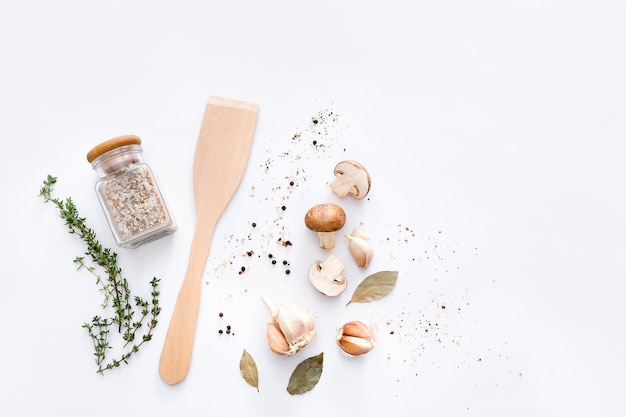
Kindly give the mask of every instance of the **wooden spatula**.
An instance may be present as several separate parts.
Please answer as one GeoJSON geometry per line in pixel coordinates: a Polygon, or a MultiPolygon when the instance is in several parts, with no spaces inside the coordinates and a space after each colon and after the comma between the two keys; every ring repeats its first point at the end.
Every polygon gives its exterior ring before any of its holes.
{"type": "Polygon", "coordinates": [[[186,274],[179,292],[160,358],[159,372],[163,380],[171,385],[182,381],[187,374],[191,360],[195,331],[200,299],[202,277],[209,252],[213,233],[218,220],[233,196],[240,183],[246,168],[257,119],[258,105],[231,99],[210,96],[206,107],[196,147],[193,168],[193,185],[196,213],[195,229],[191,246],[186,274]]]}

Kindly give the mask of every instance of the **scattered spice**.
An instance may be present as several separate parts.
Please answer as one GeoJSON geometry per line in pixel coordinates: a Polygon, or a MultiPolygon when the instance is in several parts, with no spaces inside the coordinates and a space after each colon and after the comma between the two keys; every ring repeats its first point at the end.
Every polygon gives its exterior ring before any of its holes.
{"type": "MultiPolygon", "coordinates": [[[[393,336],[399,350],[387,356],[388,360],[397,360],[410,367],[436,363],[437,359],[445,360],[450,349],[447,344],[466,347],[471,337],[462,333],[465,323],[453,323],[470,303],[465,304],[466,293],[455,294],[448,286],[442,287],[445,281],[457,277],[452,274],[460,269],[458,243],[450,240],[442,228],[434,228],[427,237],[422,224],[406,224],[395,221],[384,226],[389,228],[383,236],[373,236],[379,254],[376,260],[385,263],[384,255],[388,253],[388,261],[406,265],[406,260],[419,271],[421,285],[417,288],[410,287],[410,279],[403,280],[402,292],[388,311],[389,316],[387,334],[393,336]]],[[[339,122],[339,116],[331,109],[325,109],[312,116],[302,128],[296,129],[287,142],[281,140],[279,150],[274,147],[278,142],[270,139],[266,148],[266,158],[258,164],[260,175],[254,175],[256,183],[249,185],[249,197],[259,213],[267,213],[267,218],[256,217],[254,222],[249,219],[243,236],[227,236],[229,247],[238,248],[234,253],[233,258],[239,253],[253,251],[260,254],[258,258],[247,255],[250,263],[246,263],[248,276],[252,276],[251,263],[258,259],[263,262],[282,263],[285,276],[298,271],[287,262],[293,241],[292,225],[297,225],[299,235],[301,228],[299,216],[294,220],[292,209],[286,210],[288,204],[299,203],[302,197],[308,195],[307,185],[324,183],[329,175],[319,171],[320,160],[326,158],[335,162],[346,158],[337,158],[338,153],[347,152],[345,147],[334,147],[343,127],[339,122]],[[278,158],[281,168],[287,167],[287,171],[276,172],[278,158]]],[[[370,293],[363,290],[363,296],[356,292],[350,303],[372,301],[392,290],[381,284],[370,293]]],[[[238,273],[240,266],[227,260],[220,263],[238,273]]],[[[451,287],[464,289],[468,284],[464,283],[451,287]]],[[[410,275],[408,271],[389,271],[410,275]]],[[[405,381],[405,377],[398,377],[398,382],[405,381]]],[[[367,197],[362,204],[370,202],[367,197]]],[[[478,248],[472,247],[476,254],[478,248]]]]}

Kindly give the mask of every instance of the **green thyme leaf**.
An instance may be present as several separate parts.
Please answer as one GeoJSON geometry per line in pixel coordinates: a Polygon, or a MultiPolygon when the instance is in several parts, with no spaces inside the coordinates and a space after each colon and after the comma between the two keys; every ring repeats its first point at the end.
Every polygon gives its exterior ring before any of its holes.
{"type": "Polygon", "coordinates": [[[96,237],[94,230],[89,228],[84,217],[80,217],[76,206],[70,197],[65,199],[53,198],[52,193],[58,178],[48,175],[40,189],[40,195],[46,203],[51,202],[59,211],[60,217],[64,220],[70,234],[79,237],[86,245],[87,249],[83,256],[76,257],[74,262],[78,265],[78,269],[84,268],[96,277],[96,283],[105,297],[101,307],[114,315],[104,319],[97,314],[90,323],[82,324],[93,344],[95,360],[98,367],[98,373],[117,367],[122,363],[128,364],[127,360],[138,351],[142,344],[152,339],[153,332],[158,322],[157,317],[161,311],[158,305],[158,279],[154,277],[150,283],[152,289],[150,302],[139,297],[132,297],[128,282],[122,275],[122,271],[117,262],[117,254],[109,248],[103,247],[96,237]],[[113,327],[117,327],[118,332],[125,343],[123,347],[127,348],[128,344],[135,340],[139,329],[146,329],[141,338],[141,342],[130,347],[120,358],[107,363],[106,357],[108,350],[112,348],[109,337],[113,327]],[[107,278],[103,279],[97,271],[96,266],[101,267],[107,278]],[[140,314],[139,320],[134,319],[135,313],[140,314]],[[135,299],[136,311],[131,300],[135,299]],[[143,326],[144,320],[148,326],[143,326]]]}
{"type": "Polygon", "coordinates": [[[244,349],[241,357],[239,365],[241,374],[244,380],[250,385],[254,387],[259,391],[259,380],[257,367],[255,362],[252,356],[244,349]]]}
{"type": "Polygon", "coordinates": [[[365,278],[356,288],[350,300],[346,305],[348,305],[353,302],[361,303],[373,301],[380,299],[389,294],[394,287],[396,283],[398,275],[398,271],[380,271],[365,278]]]}
{"type": "Polygon", "coordinates": [[[318,355],[307,359],[306,359],[297,365],[291,376],[286,390],[292,395],[303,394],[313,389],[319,381],[323,370],[323,352],[318,355]]]}

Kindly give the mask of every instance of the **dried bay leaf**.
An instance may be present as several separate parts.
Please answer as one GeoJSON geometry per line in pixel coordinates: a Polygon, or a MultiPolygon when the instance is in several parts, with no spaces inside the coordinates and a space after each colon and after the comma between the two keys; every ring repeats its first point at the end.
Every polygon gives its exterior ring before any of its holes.
{"type": "Polygon", "coordinates": [[[286,390],[292,395],[301,394],[305,393],[313,389],[318,382],[321,376],[323,368],[323,352],[318,355],[307,359],[306,359],[297,365],[291,376],[286,390]]]}
{"type": "Polygon", "coordinates": [[[240,361],[239,365],[241,374],[244,380],[250,385],[254,387],[259,391],[259,383],[258,372],[256,364],[252,356],[244,349],[240,361]]]}
{"type": "Polygon", "coordinates": [[[387,295],[394,287],[396,283],[398,275],[398,271],[379,271],[367,277],[358,285],[346,306],[353,302],[361,303],[373,301],[380,299],[387,295]]]}

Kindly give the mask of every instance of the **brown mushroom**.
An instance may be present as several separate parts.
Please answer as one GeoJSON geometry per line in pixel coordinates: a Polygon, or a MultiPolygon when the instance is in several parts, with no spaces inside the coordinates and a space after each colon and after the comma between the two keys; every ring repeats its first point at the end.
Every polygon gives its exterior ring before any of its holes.
{"type": "Polygon", "coordinates": [[[335,232],[341,229],[344,225],[346,221],[346,216],[344,210],[338,205],[330,203],[325,203],[314,206],[306,213],[304,221],[307,228],[318,233],[320,247],[324,249],[331,249],[335,247],[335,232]]]}
{"type": "Polygon", "coordinates": [[[371,179],[369,174],[363,165],[355,161],[349,160],[345,160],[337,164],[334,169],[334,173],[336,177],[329,185],[332,190],[340,197],[343,198],[350,193],[355,199],[363,199],[369,192],[371,185],[371,179]]]}

